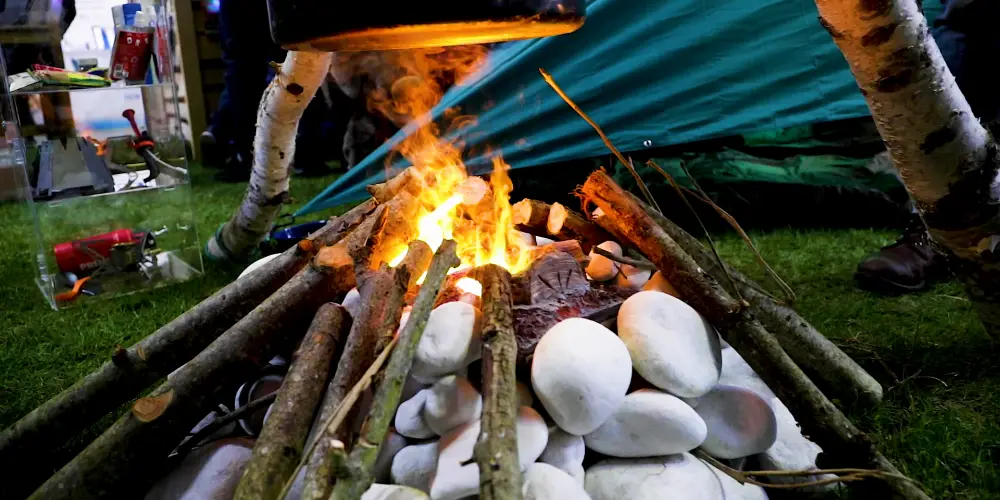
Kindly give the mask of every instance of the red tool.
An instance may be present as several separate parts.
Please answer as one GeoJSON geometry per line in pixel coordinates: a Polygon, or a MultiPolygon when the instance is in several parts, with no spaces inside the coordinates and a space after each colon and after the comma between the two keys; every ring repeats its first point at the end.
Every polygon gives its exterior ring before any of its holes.
{"type": "Polygon", "coordinates": [[[145,161],[150,174],[143,182],[147,182],[159,176],[161,162],[154,154],[155,143],[148,133],[139,130],[135,117],[135,111],[132,109],[127,109],[123,111],[122,116],[127,119],[135,135],[130,141],[131,146],[145,161]]]}
{"type": "Polygon", "coordinates": [[[128,229],[121,229],[82,239],[56,244],[53,249],[59,269],[63,272],[70,272],[76,274],[87,274],[101,267],[110,260],[112,249],[115,245],[132,244],[142,244],[147,237],[147,232],[128,229]]]}

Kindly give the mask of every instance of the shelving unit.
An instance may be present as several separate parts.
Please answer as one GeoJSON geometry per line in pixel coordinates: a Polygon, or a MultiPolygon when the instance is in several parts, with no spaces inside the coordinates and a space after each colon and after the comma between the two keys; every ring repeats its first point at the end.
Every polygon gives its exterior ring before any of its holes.
{"type": "MultiPolygon", "coordinates": [[[[154,83],[127,85],[123,82],[96,88],[35,88],[9,92],[7,76],[26,68],[8,68],[6,59],[0,67],[3,80],[0,107],[4,136],[0,143],[0,179],[8,179],[21,202],[20,216],[31,241],[37,284],[48,304],[57,309],[92,300],[137,292],[186,280],[202,274],[202,263],[187,166],[187,154],[181,127],[170,47],[154,48],[154,83]],[[155,143],[148,154],[136,146],[136,136],[122,112],[132,109],[139,130],[155,143]]],[[[159,30],[169,30],[163,8],[158,9],[159,30]]],[[[92,56],[107,64],[107,51],[92,56]]]]}

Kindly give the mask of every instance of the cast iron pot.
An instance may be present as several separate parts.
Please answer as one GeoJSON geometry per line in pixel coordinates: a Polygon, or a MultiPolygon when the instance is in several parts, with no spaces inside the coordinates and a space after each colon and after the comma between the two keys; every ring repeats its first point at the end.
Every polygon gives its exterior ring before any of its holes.
{"type": "Polygon", "coordinates": [[[582,25],[585,18],[586,0],[394,0],[350,2],[334,0],[268,0],[271,30],[274,41],[286,49],[302,51],[342,51],[402,49],[486,43],[551,36],[572,32],[582,25]]]}

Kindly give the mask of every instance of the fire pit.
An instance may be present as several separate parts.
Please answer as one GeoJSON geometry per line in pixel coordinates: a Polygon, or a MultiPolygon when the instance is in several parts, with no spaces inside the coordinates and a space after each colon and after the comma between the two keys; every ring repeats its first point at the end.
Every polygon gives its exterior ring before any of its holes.
{"type": "MultiPolygon", "coordinates": [[[[423,124],[399,149],[414,165],[386,182],[368,187],[373,197],[228,286],[133,347],[118,349],[104,367],[25,417],[0,438],[0,458],[33,456],[50,464],[40,451],[61,443],[163,376],[167,381],[134,403],[123,417],[36,490],[35,498],[73,498],[141,492],[167,490],[179,470],[213,450],[204,439],[232,414],[189,436],[219,391],[250,376],[275,355],[297,347],[278,394],[245,405],[269,413],[252,450],[213,482],[213,495],[243,498],[435,498],[554,498],[552,491],[573,498],[766,498],[762,487],[789,486],[814,490],[838,482],[891,490],[907,498],[921,498],[920,490],[885,459],[803,370],[843,404],[873,405],[881,398],[881,386],[793,311],[734,270],[654,208],[622,189],[604,171],[595,171],[578,190],[580,210],[534,199],[511,204],[507,165],[496,155],[489,180],[467,175],[458,146],[441,140],[432,124],[423,124]]],[[[425,78],[401,78],[376,102],[390,112],[423,115],[438,90],[425,78]]],[[[30,486],[40,467],[15,466],[30,486]]]]}

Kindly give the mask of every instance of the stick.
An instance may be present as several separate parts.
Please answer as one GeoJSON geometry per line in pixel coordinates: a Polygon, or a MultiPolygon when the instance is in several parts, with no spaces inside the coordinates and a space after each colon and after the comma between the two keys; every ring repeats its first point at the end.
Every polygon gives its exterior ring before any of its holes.
{"type": "Polygon", "coordinates": [[[796,489],[807,488],[831,484],[858,481],[868,478],[890,478],[920,484],[910,478],[900,474],[889,473],[881,470],[852,468],[799,470],[787,471],[741,471],[731,468],[720,462],[703,451],[699,449],[693,452],[696,456],[732,478],[741,484],[750,484],[764,488],[779,489],[796,489]],[[842,475],[839,477],[822,479],[805,482],[788,484],[780,483],[766,483],[755,480],[752,476],[778,477],[806,477],[831,474],[842,475]]]}
{"type": "MultiPolygon", "coordinates": [[[[833,464],[859,464],[893,473],[899,472],[878,453],[870,438],[859,430],[830,402],[781,348],[777,340],[759,324],[755,318],[700,268],[677,244],[633,199],[602,171],[597,171],[590,176],[582,188],[586,200],[597,204],[608,217],[604,219],[610,223],[656,264],[683,295],[688,303],[708,320],[744,358],[799,419],[804,431],[824,449],[823,457],[833,464]]],[[[891,480],[886,483],[896,493],[906,498],[928,498],[910,482],[891,480]]]]}
{"type": "Polygon", "coordinates": [[[313,416],[329,377],[332,361],[335,357],[344,330],[350,323],[350,318],[345,309],[336,304],[327,303],[320,307],[279,390],[277,399],[254,447],[253,453],[234,496],[235,499],[276,499],[283,485],[300,460],[302,450],[313,420],[313,416]]]}
{"type": "MultiPolygon", "coordinates": [[[[372,363],[354,386],[348,392],[326,420],[320,421],[321,434],[328,435],[336,434],[339,428],[347,418],[364,391],[370,387],[374,377],[382,367],[397,343],[398,338],[394,338],[372,363]]],[[[324,445],[331,457],[326,462],[330,477],[336,477],[342,475],[345,466],[346,456],[343,441],[325,438],[313,440],[303,455],[307,459],[300,463],[289,477],[279,495],[278,499],[285,499],[295,479],[303,467],[311,464],[310,457],[316,457],[319,444],[326,439],[324,445]]],[[[325,497],[307,496],[305,490],[301,498],[327,498],[325,497]]],[[[309,487],[308,475],[305,487],[309,487]]]]}
{"type": "Polygon", "coordinates": [[[626,166],[636,181],[648,203],[659,211],[660,209],[635,169],[631,162],[627,160],[613,144],[600,127],[573,101],[568,96],[555,81],[549,73],[543,69],[539,68],[542,77],[565,102],[598,133],[602,140],[608,148],[617,158],[621,162],[626,166]]]}
{"type": "Polygon", "coordinates": [[[435,254],[405,327],[399,336],[400,341],[388,364],[383,379],[376,392],[371,412],[365,421],[360,436],[352,449],[348,460],[350,476],[337,481],[331,499],[358,499],[373,483],[373,469],[380,447],[390,426],[401,397],[403,385],[410,370],[416,350],[431,311],[449,270],[461,264],[455,252],[456,242],[449,240],[443,243],[435,254]]]}
{"type": "Polygon", "coordinates": [[[204,408],[217,391],[253,374],[262,365],[307,329],[302,318],[310,318],[321,304],[346,291],[343,277],[352,273],[353,262],[347,261],[336,268],[322,267],[314,263],[301,271],[264,302],[176,372],[149,397],[141,399],[110,428],[41,486],[31,497],[36,499],[91,498],[106,496],[127,497],[146,490],[159,474],[171,449],[204,414],[204,408]]]}
{"type": "MultiPolygon", "coordinates": [[[[387,270],[372,271],[363,281],[359,289],[362,307],[352,326],[334,376],[326,392],[317,422],[322,423],[328,421],[341,405],[352,387],[356,385],[376,357],[376,347],[383,333],[381,329],[386,322],[386,315],[395,315],[397,324],[401,313],[401,305],[391,312],[386,306],[393,294],[395,279],[387,270]]],[[[311,432],[317,445],[308,457],[309,464],[302,499],[327,498],[333,485],[330,445],[335,441],[346,442],[348,430],[328,426],[316,428],[311,432]]]]}
{"type": "Polygon", "coordinates": [[[642,270],[653,271],[657,270],[656,266],[649,262],[648,261],[635,259],[623,256],[619,256],[598,247],[593,247],[592,252],[605,257],[612,261],[637,268],[642,270]]]}
{"type": "Polygon", "coordinates": [[[477,268],[472,275],[483,285],[482,300],[482,347],[483,371],[482,375],[483,405],[481,431],[474,449],[474,456],[479,468],[481,489],[480,496],[483,500],[521,499],[521,476],[517,445],[517,434],[516,423],[518,412],[515,372],[517,349],[513,321],[510,274],[501,267],[491,264],[477,268]]]}
{"type": "MultiPolygon", "coordinates": [[[[878,405],[883,398],[883,389],[880,383],[850,357],[790,307],[779,303],[759,290],[759,286],[735,269],[729,268],[730,272],[745,299],[750,303],[753,314],[778,340],[781,346],[810,377],[822,383],[824,389],[844,403],[853,403],[863,408],[870,408],[878,405]]],[[[721,283],[724,276],[711,253],[698,240],[668,219],[640,202],[634,197],[630,197],[641,205],[649,216],[688,254],[707,272],[721,283]]]]}
{"type": "Polygon", "coordinates": [[[62,456],[54,451],[112,411],[193,357],[282,286],[310,261],[318,248],[338,242],[354,229],[376,206],[370,199],[342,216],[332,218],[329,223],[302,242],[243,278],[230,283],[199,304],[165,325],[117,356],[117,362],[110,360],[34,410],[0,434],[0,463],[7,464],[4,471],[19,479],[8,484],[6,493],[13,497],[24,497],[42,482],[47,474],[64,463],[56,461],[62,456]]]}

